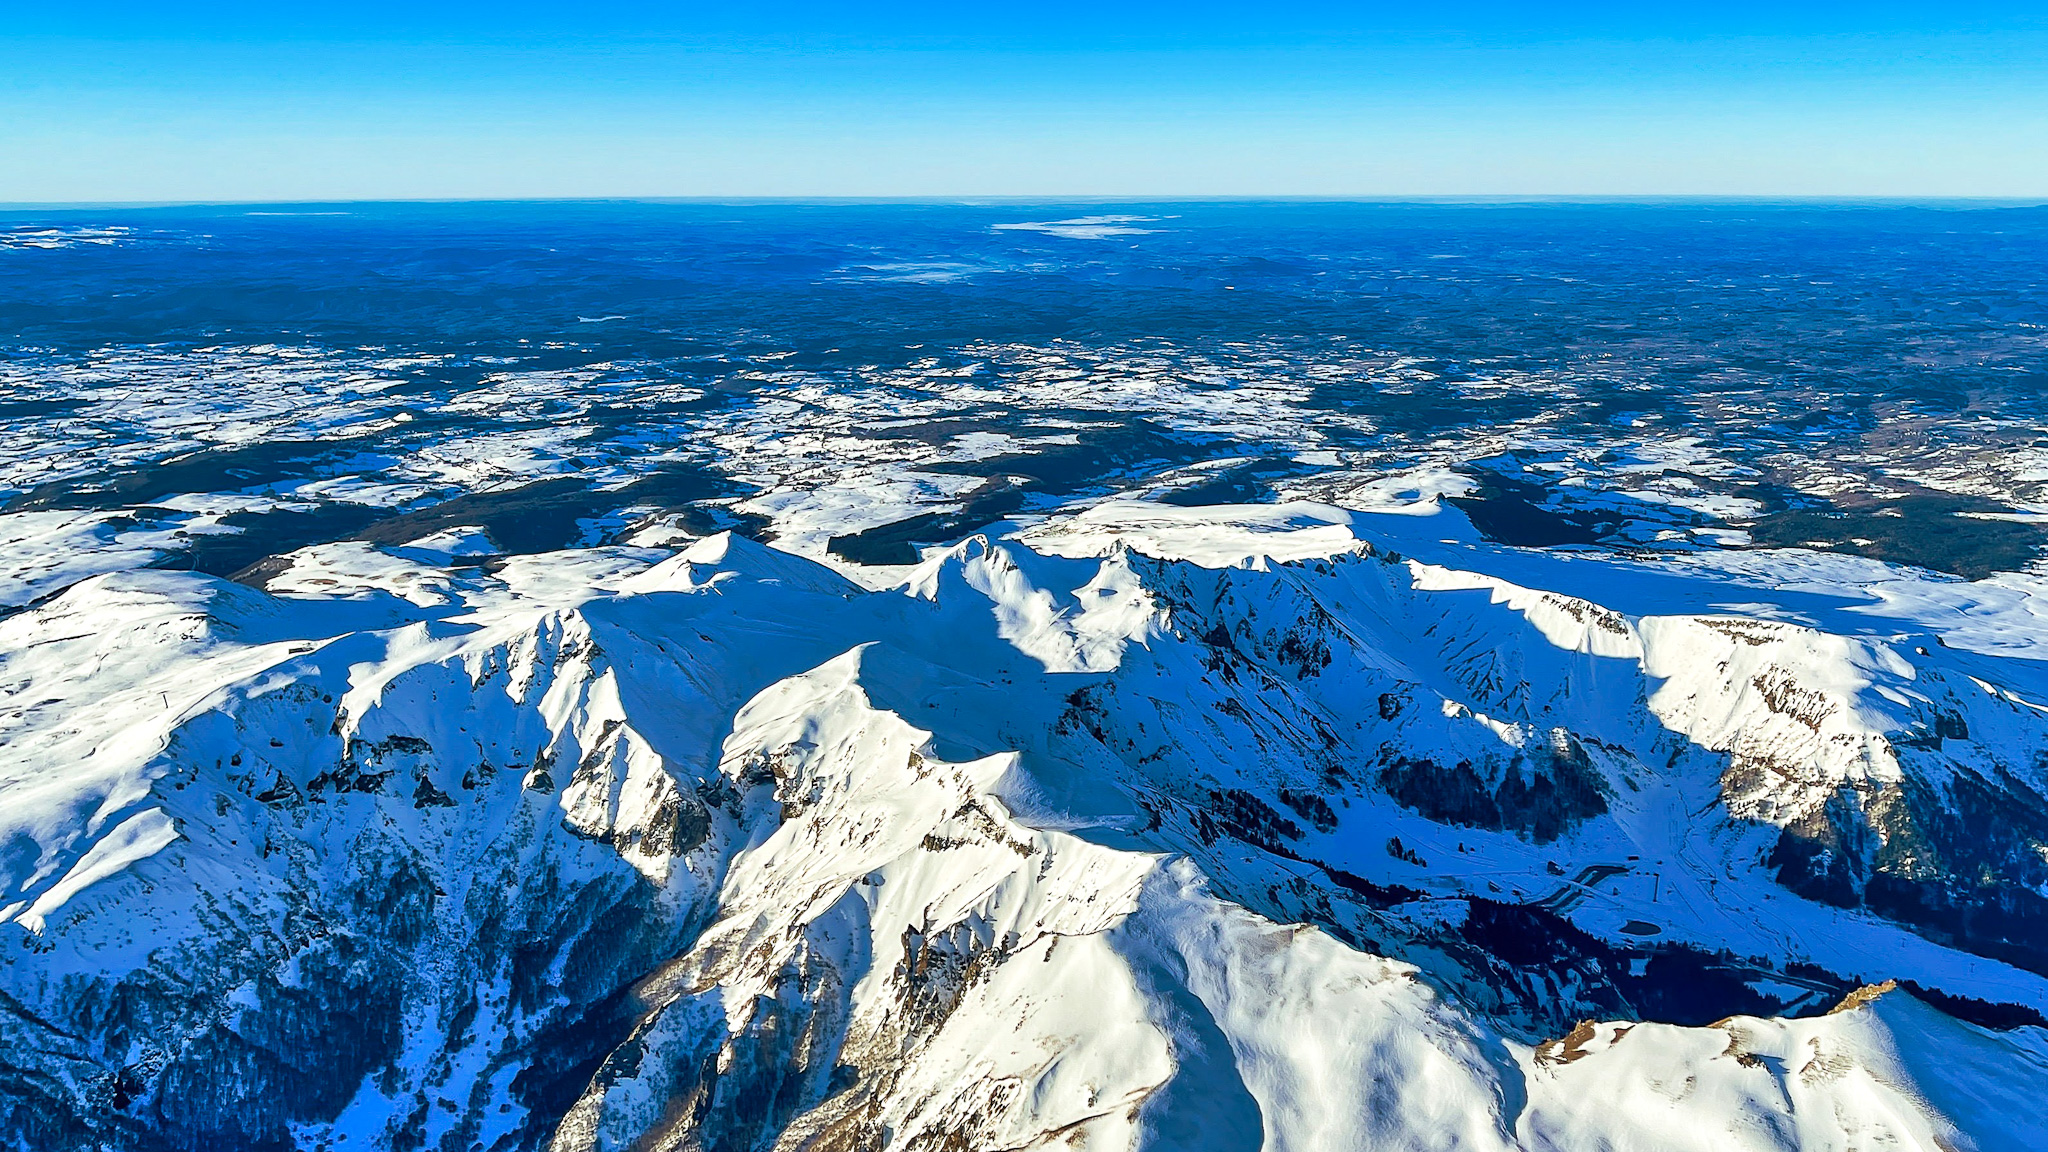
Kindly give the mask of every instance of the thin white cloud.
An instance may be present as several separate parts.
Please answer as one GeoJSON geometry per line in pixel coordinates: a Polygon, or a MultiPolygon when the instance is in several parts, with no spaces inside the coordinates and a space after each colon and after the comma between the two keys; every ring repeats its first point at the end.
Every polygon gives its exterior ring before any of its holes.
{"type": "Polygon", "coordinates": [[[1158,217],[1132,215],[1095,215],[1055,221],[1006,223],[993,225],[993,230],[1033,231],[1071,239],[1101,239],[1154,233],[1161,230],[1131,226],[1139,223],[1156,222],[1158,217]]]}
{"type": "Polygon", "coordinates": [[[126,227],[55,226],[51,227],[22,226],[10,229],[0,229],[0,249],[57,249],[85,245],[109,246],[123,243],[132,237],[134,230],[126,227]]]}

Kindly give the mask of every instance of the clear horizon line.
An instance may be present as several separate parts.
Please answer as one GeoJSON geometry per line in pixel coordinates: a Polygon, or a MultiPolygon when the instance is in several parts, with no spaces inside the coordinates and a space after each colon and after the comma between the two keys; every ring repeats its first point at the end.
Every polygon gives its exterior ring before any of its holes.
{"type": "Polygon", "coordinates": [[[1750,204],[1948,205],[2015,207],[2048,207],[2048,195],[1912,195],[1856,193],[1378,193],[1202,194],[1172,193],[977,194],[916,193],[887,195],[749,194],[522,196],[377,196],[262,198],[210,198],[105,200],[0,201],[0,212],[69,210],[308,205],[613,204],[994,204],[1181,203],[1472,204],[1658,204],[1691,203],[1750,204]]]}

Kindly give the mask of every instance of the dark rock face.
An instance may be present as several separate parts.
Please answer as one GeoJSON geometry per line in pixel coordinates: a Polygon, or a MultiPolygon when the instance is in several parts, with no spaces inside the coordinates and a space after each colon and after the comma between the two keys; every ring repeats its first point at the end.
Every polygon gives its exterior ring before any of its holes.
{"type": "Polygon", "coordinates": [[[695,999],[685,999],[637,1021],[634,1036],[598,1066],[581,1087],[600,1093],[624,1077],[647,1078],[660,1085],[666,1100],[659,1117],[642,1136],[649,1146],[702,1148],[707,1152],[744,1152],[767,1145],[801,1113],[817,1106],[845,1077],[837,1060],[845,1029],[847,988],[835,968],[807,953],[778,971],[773,994],[755,999],[745,1020],[729,1033],[708,1017],[695,999]],[[688,1032],[690,1043],[666,1042],[653,1051],[642,1038],[651,1029],[680,1023],[667,1015],[673,1012],[688,1032]],[[665,1065],[659,1072],[647,1066],[652,1060],[665,1065]]]}
{"type": "Polygon", "coordinates": [[[1600,779],[1577,740],[1571,740],[1565,752],[1532,757],[1516,756],[1492,767],[1491,781],[1468,760],[1448,767],[1429,761],[1395,756],[1381,768],[1377,781],[1396,801],[1434,820],[1463,826],[1515,832],[1543,844],[1554,840],[1577,825],[1608,811],[1600,779]]]}
{"type": "Polygon", "coordinates": [[[156,1077],[137,1082],[135,1109],[147,1118],[137,1146],[196,1151],[217,1148],[291,1148],[290,1122],[335,1119],[364,1078],[388,1067],[398,1051],[404,1024],[402,993],[409,981],[412,958],[390,942],[339,934],[317,942],[291,958],[299,986],[286,988],[271,971],[255,975],[253,1008],[183,1038],[156,1077]]]}
{"type": "Polygon", "coordinates": [[[1925,936],[2048,975],[2048,900],[2039,893],[2048,880],[2048,863],[2026,845],[2048,843],[2048,805],[2011,777],[1995,783],[1957,764],[1939,789],[1912,775],[1896,786],[1839,792],[1817,813],[1785,830],[1768,860],[1783,885],[1800,895],[1841,907],[1862,907],[1907,925],[1925,936]]]}
{"type": "Polygon", "coordinates": [[[1232,789],[1226,792],[1211,790],[1210,797],[1213,807],[1193,813],[1197,828],[1203,831],[1206,839],[1212,842],[1221,834],[1261,847],[1276,847],[1284,840],[1300,840],[1303,834],[1300,827],[1254,795],[1241,789],[1232,789]]]}
{"type": "Polygon", "coordinates": [[[559,873],[497,875],[471,888],[467,907],[449,908],[416,857],[391,842],[366,843],[349,882],[328,894],[316,892],[285,921],[284,933],[230,936],[216,949],[79,989],[74,1012],[63,1022],[9,1018],[4,1027],[7,1053],[69,1051],[67,1083],[53,1080],[47,1060],[15,1067],[0,1056],[0,1129],[19,1132],[40,1150],[126,1149],[168,1152],[297,1148],[293,1124],[333,1122],[368,1079],[393,1092],[412,1079],[400,1066],[410,1026],[422,1025],[442,1054],[428,1061],[409,1110],[388,1120],[383,1137],[394,1150],[422,1147],[415,1136],[429,1107],[455,1114],[458,1122],[438,1146],[467,1148],[485,1109],[492,1069],[510,1072],[509,1095],[524,1111],[523,1135],[504,1147],[537,1147],[633,1023],[620,1000],[632,983],[684,940],[642,884],[612,881],[566,887],[559,873]],[[479,1003],[495,987],[506,994],[489,1012],[503,1036],[479,1035],[479,1003]],[[486,1052],[484,1076],[456,1079],[462,1053],[486,1052]]]}
{"type": "Polygon", "coordinates": [[[72,1084],[45,1084],[36,1105],[50,1148],[132,1147],[138,1149],[291,1148],[290,1122],[333,1118],[366,1078],[388,1067],[401,1042],[406,997],[418,958],[413,954],[432,918],[433,887],[411,861],[389,844],[370,844],[351,882],[322,902],[298,907],[275,933],[241,927],[201,951],[81,988],[65,1021],[14,1021],[9,1048],[69,1036],[78,1059],[72,1084]]]}

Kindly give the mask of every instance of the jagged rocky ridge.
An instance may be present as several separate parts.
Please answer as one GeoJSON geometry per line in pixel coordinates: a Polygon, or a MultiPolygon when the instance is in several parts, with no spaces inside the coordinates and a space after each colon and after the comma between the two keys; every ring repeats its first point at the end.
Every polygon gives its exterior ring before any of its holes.
{"type": "Polygon", "coordinates": [[[1166,532],[1122,532],[1111,509],[1004,544],[975,539],[923,565],[904,588],[872,593],[813,563],[729,536],[668,551],[606,548],[454,569],[352,543],[297,552],[262,591],[186,573],[99,576],[0,624],[0,682],[9,713],[0,789],[0,1133],[23,1148],[1540,1148],[2023,1147],[2048,1119],[2047,948],[2040,937],[2047,726],[2026,663],[1734,614],[1645,615],[1404,558],[1329,509],[1260,510],[1259,534],[1215,510],[1166,513],[1166,532]],[[1908,989],[1842,997],[1881,978],[1908,989]]]}

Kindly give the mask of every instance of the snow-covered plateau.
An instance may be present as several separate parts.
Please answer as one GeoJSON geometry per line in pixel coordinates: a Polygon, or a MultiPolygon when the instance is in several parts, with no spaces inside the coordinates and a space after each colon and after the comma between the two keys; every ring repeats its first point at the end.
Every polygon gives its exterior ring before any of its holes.
{"type": "Polygon", "coordinates": [[[410,546],[320,543],[265,563],[258,587],[186,571],[81,572],[0,622],[0,1128],[18,1149],[962,1150],[1083,1149],[2005,1150],[2041,1147],[2048,1117],[2048,580],[2011,574],[1973,583],[1822,552],[1710,550],[1652,559],[1491,545],[1435,497],[1390,514],[1303,503],[1195,508],[1113,501],[934,548],[892,588],[735,535],[487,558],[482,535],[444,532],[410,546]]]}

